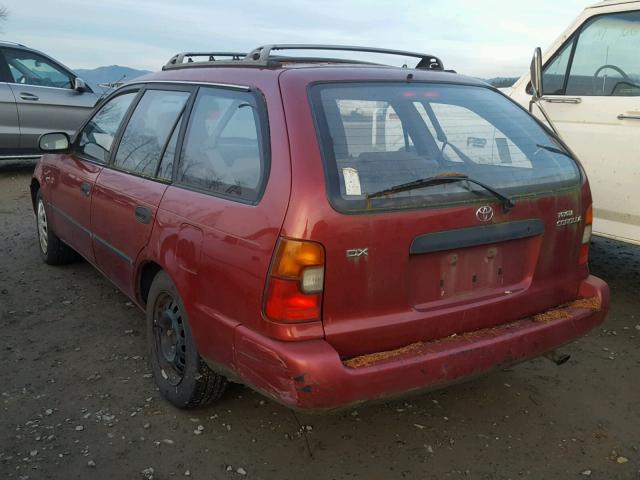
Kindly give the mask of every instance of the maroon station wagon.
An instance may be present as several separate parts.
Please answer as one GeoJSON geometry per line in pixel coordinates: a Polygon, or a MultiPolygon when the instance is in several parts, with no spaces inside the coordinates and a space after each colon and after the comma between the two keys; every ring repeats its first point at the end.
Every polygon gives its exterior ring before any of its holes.
{"type": "Polygon", "coordinates": [[[79,253],[146,312],[148,351],[154,377],[164,397],[179,407],[196,407],[222,395],[228,381],[241,382],[288,406],[307,410],[324,410],[436,387],[544,354],[583,335],[604,320],[610,299],[606,283],[588,274],[588,255],[592,216],[590,189],[582,167],[563,143],[515,103],[485,83],[444,70],[439,58],[428,55],[371,48],[300,45],[269,45],[248,53],[187,53],[174,56],[162,70],[121,87],[100,104],[72,140],[63,133],[44,134],[39,143],[44,155],[36,167],[31,186],[41,253],[46,264],[63,264],[79,253]],[[320,49],[348,51],[367,59],[375,53],[419,58],[417,68],[386,66],[365,61],[313,56],[320,49]],[[295,57],[275,53],[283,50],[298,50],[295,57]]]}

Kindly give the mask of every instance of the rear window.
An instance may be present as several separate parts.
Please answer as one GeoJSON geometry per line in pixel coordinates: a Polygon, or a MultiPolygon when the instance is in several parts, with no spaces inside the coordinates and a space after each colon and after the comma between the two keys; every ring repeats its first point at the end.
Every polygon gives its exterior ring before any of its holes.
{"type": "Polygon", "coordinates": [[[430,186],[368,199],[368,195],[413,181],[438,175],[463,174],[488,185],[511,197],[551,192],[580,185],[580,174],[576,164],[553,138],[523,110],[501,95],[487,88],[461,85],[414,83],[337,83],[311,86],[311,98],[325,164],[329,194],[332,204],[339,210],[346,211],[424,207],[491,199],[487,191],[467,181],[430,186]]]}

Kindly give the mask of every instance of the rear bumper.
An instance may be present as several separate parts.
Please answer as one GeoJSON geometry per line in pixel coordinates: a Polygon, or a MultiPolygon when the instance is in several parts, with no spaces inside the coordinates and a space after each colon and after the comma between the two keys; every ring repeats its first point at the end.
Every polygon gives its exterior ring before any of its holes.
{"type": "Polygon", "coordinates": [[[416,390],[436,388],[507,365],[538,356],[584,335],[604,320],[609,307],[609,291],[606,283],[591,275],[581,283],[579,294],[580,298],[594,298],[599,305],[598,309],[578,306],[562,307],[562,315],[549,315],[542,319],[527,318],[506,325],[412,346],[408,351],[391,355],[358,368],[347,367],[330,344],[323,340],[314,340],[299,342],[284,342],[270,339],[241,326],[235,329],[235,348],[234,361],[236,373],[249,385],[276,400],[290,407],[307,410],[326,410],[397,395],[416,390]]]}

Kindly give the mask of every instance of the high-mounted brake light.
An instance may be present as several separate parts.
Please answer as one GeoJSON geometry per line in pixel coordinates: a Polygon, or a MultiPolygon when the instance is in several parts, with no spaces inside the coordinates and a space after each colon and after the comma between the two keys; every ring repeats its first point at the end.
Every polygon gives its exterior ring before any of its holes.
{"type": "Polygon", "coordinates": [[[582,244],[580,249],[579,260],[579,265],[587,264],[588,260],[589,248],[592,232],[593,214],[593,210],[591,204],[587,209],[584,216],[584,227],[582,239],[582,244]]]}
{"type": "Polygon", "coordinates": [[[322,296],[324,281],[324,267],[325,259],[323,246],[314,242],[285,239],[280,238],[272,263],[266,290],[264,305],[264,313],[270,320],[282,322],[297,322],[317,320],[321,319],[322,296]]]}

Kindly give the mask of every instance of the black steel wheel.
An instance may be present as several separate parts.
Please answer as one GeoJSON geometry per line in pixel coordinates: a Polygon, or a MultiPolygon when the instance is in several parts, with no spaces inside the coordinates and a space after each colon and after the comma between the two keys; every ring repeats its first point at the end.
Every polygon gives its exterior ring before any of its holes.
{"type": "Polygon", "coordinates": [[[150,289],[147,304],[147,338],[149,349],[149,356],[154,378],[163,396],[178,408],[191,408],[206,404],[220,397],[226,389],[227,379],[223,376],[212,371],[199,355],[191,333],[187,315],[180,297],[175,286],[166,273],[161,271],[155,276],[150,289]]]}
{"type": "Polygon", "coordinates": [[[161,367],[161,373],[171,385],[178,385],[184,377],[186,362],[185,330],[180,307],[174,298],[168,292],[162,292],[156,300],[154,308],[154,325],[153,329],[156,344],[155,348],[159,355],[158,361],[161,367]]]}

